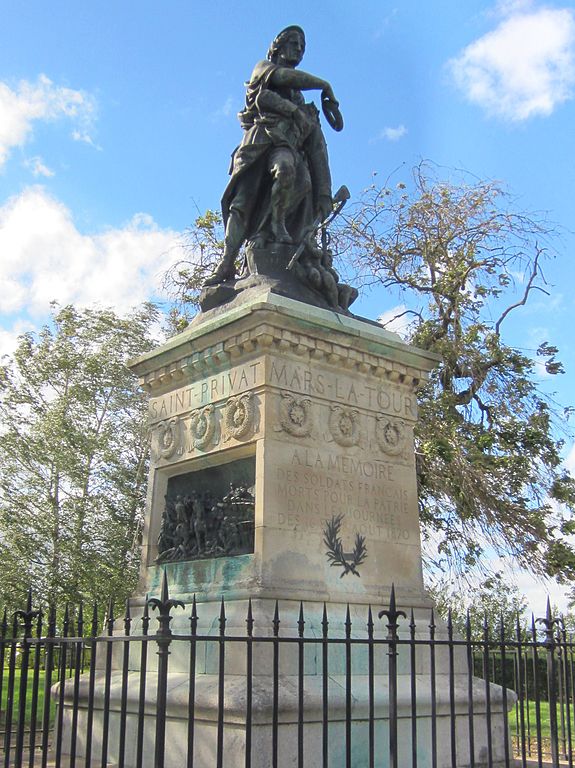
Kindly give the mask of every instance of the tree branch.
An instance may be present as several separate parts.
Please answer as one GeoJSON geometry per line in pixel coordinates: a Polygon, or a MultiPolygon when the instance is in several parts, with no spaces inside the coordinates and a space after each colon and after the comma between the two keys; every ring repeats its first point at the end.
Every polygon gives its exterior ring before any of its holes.
{"type": "Polygon", "coordinates": [[[524,292],[522,299],[506,308],[499,318],[495,326],[495,332],[499,337],[500,333],[500,327],[505,318],[515,309],[526,304],[530,292],[533,288],[539,290],[549,297],[550,293],[539,286],[534,286],[533,283],[539,271],[539,264],[538,266],[539,257],[543,251],[543,249],[538,248],[536,244],[537,253],[533,263],[533,268],[524,292]]]}

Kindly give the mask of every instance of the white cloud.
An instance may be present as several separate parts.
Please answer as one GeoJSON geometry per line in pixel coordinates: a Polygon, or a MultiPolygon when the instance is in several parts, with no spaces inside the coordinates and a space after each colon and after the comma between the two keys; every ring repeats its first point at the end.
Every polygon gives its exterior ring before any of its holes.
{"type": "Polygon", "coordinates": [[[20,312],[25,309],[31,317],[40,317],[47,313],[52,300],[86,306],[96,303],[122,311],[159,293],[160,279],[174,258],[169,252],[176,242],[179,233],[160,229],[148,214],[137,214],[123,228],[111,229],[95,234],[83,234],[76,228],[70,210],[40,187],[27,188],[0,207],[0,283],[4,287],[0,293],[0,311],[7,314],[20,312]]]}
{"type": "Polygon", "coordinates": [[[35,156],[30,158],[25,161],[25,166],[31,170],[32,174],[36,177],[40,176],[49,178],[54,176],[55,174],[53,170],[46,166],[41,157],[35,156]]]}
{"type": "Polygon", "coordinates": [[[35,327],[30,323],[23,320],[19,320],[10,328],[0,328],[0,361],[4,355],[12,355],[16,349],[19,336],[29,331],[35,330],[35,327]]]}
{"type": "Polygon", "coordinates": [[[533,0],[499,0],[495,9],[495,14],[501,16],[508,16],[531,9],[534,5],[533,0]]]}
{"type": "Polygon", "coordinates": [[[404,339],[407,337],[409,327],[413,320],[413,315],[406,313],[407,307],[403,304],[393,307],[386,311],[378,317],[378,321],[385,329],[396,333],[404,339]]]}
{"type": "Polygon", "coordinates": [[[233,114],[234,110],[234,101],[231,96],[228,96],[225,101],[218,109],[213,112],[211,117],[212,121],[217,121],[229,117],[233,114]]]}
{"type": "Polygon", "coordinates": [[[94,97],[82,91],[56,85],[46,75],[40,75],[36,82],[22,81],[13,89],[6,82],[0,82],[0,168],[5,164],[11,150],[15,147],[24,145],[31,138],[34,122],[55,120],[65,118],[72,122],[73,128],[72,139],[92,142],[90,135],[96,111],[96,103],[94,97]]]}
{"type": "Polygon", "coordinates": [[[385,140],[393,142],[397,141],[406,135],[408,131],[406,127],[402,123],[396,127],[386,127],[381,130],[374,139],[371,139],[372,143],[381,140],[385,140]]]}
{"type": "Polygon", "coordinates": [[[506,2],[499,9],[508,14],[495,29],[467,46],[459,56],[449,62],[448,66],[456,84],[465,94],[468,100],[479,105],[489,113],[513,121],[521,121],[537,115],[549,116],[557,106],[572,97],[575,83],[575,16],[572,10],[543,8],[531,10],[525,2],[506,2]]]}
{"type": "Polygon", "coordinates": [[[402,124],[394,128],[392,127],[387,127],[383,129],[382,133],[384,138],[390,141],[396,141],[398,140],[407,134],[407,128],[402,124]]]}
{"type": "Polygon", "coordinates": [[[544,616],[548,597],[553,607],[557,607],[560,613],[568,611],[569,594],[572,588],[567,585],[561,585],[551,579],[538,578],[526,571],[518,570],[509,578],[527,599],[528,607],[527,612],[529,616],[532,611],[536,618],[544,616]]]}

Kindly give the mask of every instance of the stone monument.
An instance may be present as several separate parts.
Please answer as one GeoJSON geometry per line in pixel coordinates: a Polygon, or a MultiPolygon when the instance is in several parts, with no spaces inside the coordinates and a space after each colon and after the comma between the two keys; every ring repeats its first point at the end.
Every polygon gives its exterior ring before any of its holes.
{"type": "MultiPolygon", "coordinates": [[[[199,631],[216,635],[221,598],[226,604],[227,632],[245,634],[245,620],[250,600],[255,634],[270,635],[276,600],[280,606],[282,634],[297,636],[300,601],[306,605],[306,631],[320,636],[323,604],[329,613],[330,633],[343,633],[349,616],[364,627],[368,608],[387,606],[393,583],[398,604],[427,629],[431,602],[423,587],[413,432],[417,417],[416,389],[439,360],[433,355],[410,346],[377,324],[351,315],[349,308],[358,291],[342,283],[333,266],[326,225],[347,199],[345,187],[332,198],[330,171],[318,110],[304,101],[302,91],[320,90],[323,113],[332,127],[340,131],[344,124],[332,88],[326,81],[297,69],[306,46],[303,31],[294,25],[282,31],[271,44],[267,60],[258,63],[247,86],[246,107],[240,115],[244,136],[233,156],[231,177],[223,198],[225,245],[222,259],[203,288],[200,311],[187,330],[131,364],[148,394],[152,453],[140,584],[131,606],[135,617],[149,595],[159,595],[163,573],[167,573],[171,597],[183,602],[188,610],[174,612],[172,632],[187,634],[192,600],[198,605],[199,631]],[[238,275],[238,259],[243,244],[246,252],[238,275]]],[[[196,711],[202,712],[195,729],[195,768],[213,768],[218,716],[214,672],[207,653],[195,678],[196,711]]],[[[188,650],[172,643],[167,711],[168,766],[183,766],[187,744],[181,687],[189,678],[188,650]]],[[[246,689],[246,664],[232,653],[225,666],[235,683],[226,689],[225,767],[244,765],[245,724],[235,713],[242,710],[246,689]]],[[[253,767],[270,768],[271,660],[262,646],[256,670],[259,699],[251,736],[254,749],[253,767]]],[[[307,766],[321,766],[321,670],[317,659],[307,661],[304,730],[307,766]]],[[[279,766],[294,766],[297,736],[293,658],[287,653],[280,667],[282,686],[279,766]]],[[[448,703],[446,657],[438,653],[437,722],[440,766],[447,764],[448,703]]],[[[354,689],[355,768],[367,765],[361,728],[367,721],[366,669],[361,668],[354,689]]],[[[340,765],[346,705],[343,687],[330,694],[330,765],[340,765]]],[[[421,654],[417,663],[421,734],[430,734],[429,659],[421,654]]],[[[385,729],[389,714],[385,672],[375,679],[377,724],[385,729]]],[[[410,712],[409,675],[399,670],[399,720],[410,712]]],[[[468,683],[458,656],[457,707],[463,711],[468,683]]],[[[493,736],[495,764],[500,764],[503,736],[493,736]]],[[[128,701],[137,700],[138,663],[134,670],[128,701]]],[[[480,721],[484,711],[480,693],[475,693],[475,717],[480,721]]],[[[429,755],[422,751],[419,765],[431,766],[429,755]]],[[[469,755],[461,753],[460,766],[469,764],[469,755]]],[[[387,635],[382,621],[375,634],[387,635]]],[[[388,765],[383,754],[376,765],[388,765]]]]}

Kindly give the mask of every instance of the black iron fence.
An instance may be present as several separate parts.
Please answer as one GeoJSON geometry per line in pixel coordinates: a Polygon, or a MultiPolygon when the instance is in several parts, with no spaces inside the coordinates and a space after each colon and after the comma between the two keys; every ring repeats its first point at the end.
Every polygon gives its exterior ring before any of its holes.
{"type": "Polygon", "coordinates": [[[546,616],[508,634],[503,626],[490,629],[485,623],[481,637],[473,637],[469,621],[463,637],[455,633],[451,621],[440,622],[432,611],[403,612],[396,605],[393,589],[388,608],[378,611],[368,609],[362,622],[358,607],[340,609],[256,601],[233,605],[200,603],[186,606],[169,598],[166,581],[160,597],[148,599],[137,619],[126,613],[115,621],[111,606],[101,627],[95,609],[87,622],[82,607],[74,615],[68,609],[58,626],[54,610],[47,617],[33,608],[31,596],[26,607],[0,623],[0,758],[4,766],[173,766],[266,768],[331,766],[348,768],[407,767],[573,765],[574,642],[548,608],[546,616]],[[171,621],[177,614],[179,623],[172,631],[171,621]]]}

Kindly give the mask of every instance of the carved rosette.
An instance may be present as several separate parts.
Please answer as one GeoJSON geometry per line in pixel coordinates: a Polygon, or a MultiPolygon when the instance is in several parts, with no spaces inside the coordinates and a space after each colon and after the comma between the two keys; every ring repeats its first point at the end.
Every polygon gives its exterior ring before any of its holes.
{"type": "Polygon", "coordinates": [[[400,455],[403,451],[405,447],[407,438],[404,424],[398,421],[394,421],[383,415],[379,415],[376,420],[375,434],[377,443],[380,450],[388,455],[395,456],[400,455]]]}
{"type": "Polygon", "coordinates": [[[214,405],[210,404],[201,409],[194,411],[191,415],[189,421],[189,429],[191,437],[191,443],[190,450],[196,449],[205,450],[213,441],[216,429],[216,418],[214,405]]]}
{"type": "Polygon", "coordinates": [[[256,405],[252,391],[242,395],[230,397],[223,410],[224,440],[229,440],[230,438],[241,439],[247,436],[254,428],[256,412],[256,405]]]}
{"type": "Polygon", "coordinates": [[[310,399],[297,397],[287,392],[283,392],[280,404],[280,429],[295,437],[306,437],[311,434],[313,423],[310,399]]]}
{"type": "Polygon", "coordinates": [[[162,421],[157,424],[155,428],[157,442],[156,445],[156,453],[158,458],[168,459],[172,458],[176,453],[180,447],[181,443],[181,426],[179,418],[170,418],[172,419],[162,421]]]}
{"type": "Polygon", "coordinates": [[[360,432],[359,415],[357,410],[344,407],[337,405],[332,405],[330,410],[329,423],[329,428],[334,441],[339,445],[343,447],[351,447],[359,444],[360,438],[360,432]]]}

